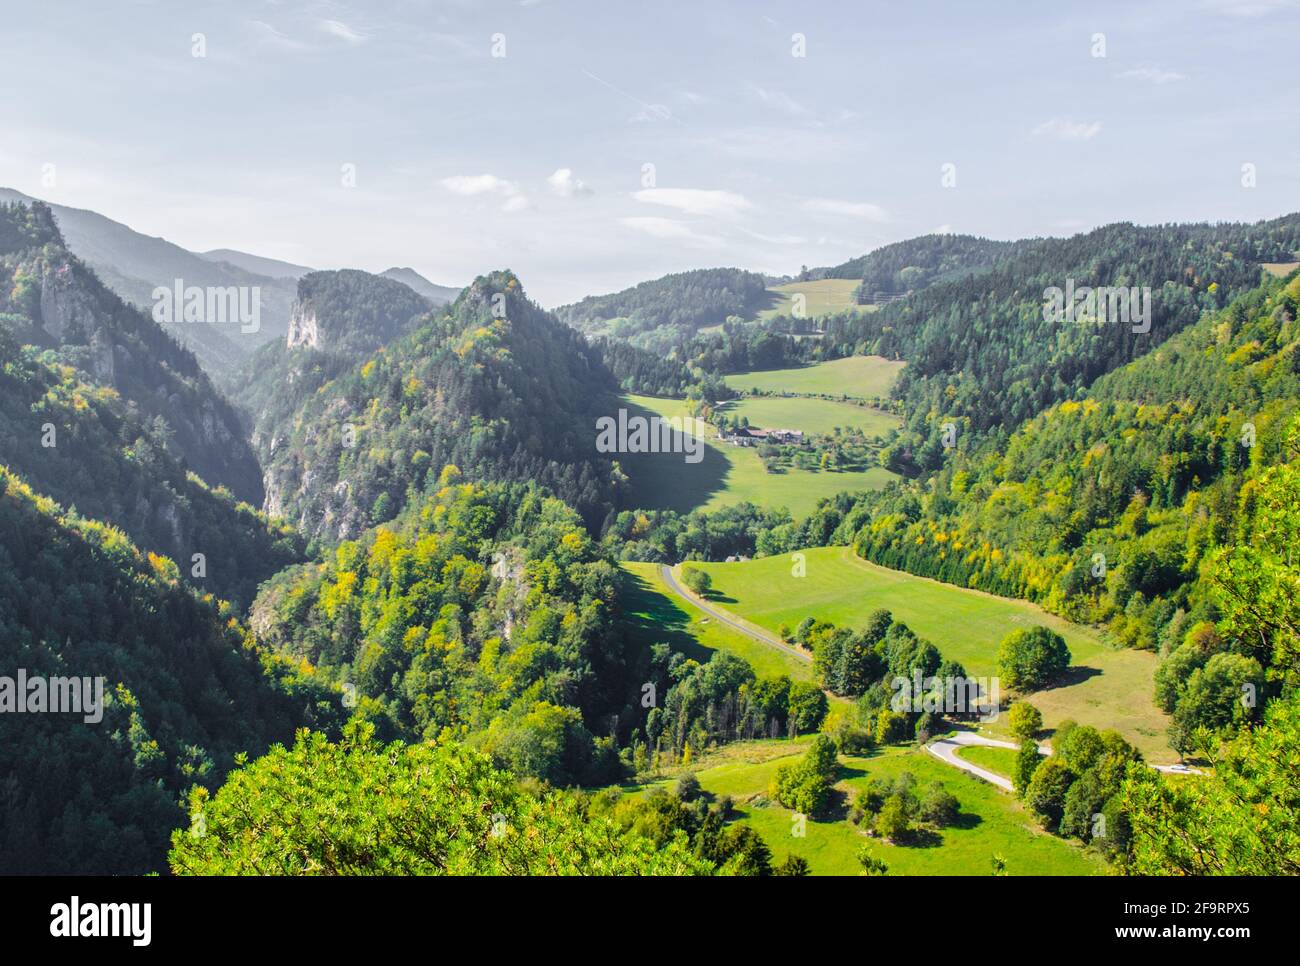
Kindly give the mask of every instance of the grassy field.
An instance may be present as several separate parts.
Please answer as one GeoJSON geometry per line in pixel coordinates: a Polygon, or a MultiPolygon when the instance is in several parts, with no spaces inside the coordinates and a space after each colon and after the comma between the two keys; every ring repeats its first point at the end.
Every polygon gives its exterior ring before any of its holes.
{"type": "Polygon", "coordinates": [[[775,677],[785,674],[793,680],[812,680],[811,665],[775,648],[766,645],[715,621],[667,588],[660,579],[657,564],[641,563],[622,563],[622,567],[631,576],[622,599],[623,610],[633,636],[647,647],[655,643],[667,643],[675,649],[703,663],[717,650],[726,651],[749,662],[759,677],[775,677]]]}
{"type": "MultiPolygon", "coordinates": [[[[781,473],[767,473],[754,449],[733,446],[709,437],[700,463],[686,463],[681,453],[627,454],[619,458],[632,483],[631,505],[644,508],[669,508],[684,512],[699,508],[711,510],[745,501],[772,508],[786,507],[796,518],[807,515],[820,499],[842,492],[880,489],[895,476],[880,466],[858,472],[788,470],[781,473]]],[[[685,415],[684,401],[634,395],[627,397],[630,414],[670,416],[685,415]]]]}
{"type": "Polygon", "coordinates": [[[788,283],[768,289],[774,298],[771,305],[758,313],[758,318],[765,319],[780,315],[792,315],[794,308],[794,296],[801,293],[805,296],[804,315],[810,318],[852,310],[867,311],[874,310],[875,306],[858,306],[854,300],[854,292],[860,280],[850,279],[824,279],[813,281],[788,283]]]}
{"type": "Polygon", "coordinates": [[[836,427],[861,429],[868,436],[882,436],[903,423],[900,418],[889,413],[851,403],[804,397],[751,396],[730,402],[724,406],[724,411],[739,416],[745,416],[753,426],[764,428],[789,428],[801,430],[807,434],[828,434],[836,427]]]}
{"type": "Polygon", "coordinates": [[[966,745],[958,748],[955,754],[971,763],[1007,778],[1012,778],[1014,767],[1018,754],[1017,750],[990,746],[966,745]]]}
{"type": "Polygon", "coordinates": [[[793,812],[767,800],[767,790],[778,767],[806,751],[808,739],[740,743],[728,748],[720,761],[712,757],[700,763],[696,773],[704,790],[715,797],[730,795],[735,799],[740,819],[757,829],[772,850],[774,863],[781,863],[791,851],[806,859],[814,875],[859,875],[862,869],[855,856],[864,845],[888,866],[890,875],[989,875],[994,853],[1004,858],[1009,875],[1087,875],[1104,873],[1105,863],[1077,846],[1040,831],[1012,796],[915,748],[887,748],[869,757],[841,757],[838,805],[825,819],[808,821],[804,838],[793,836],[793,812]],[[961,802],[961,817],[955,826],[942,830],[939,841],[913,846],[895,846],[871,837],[847,820],[846,812],[853,795],[875,777],[895,777],[907,770],[923,785],[939,780],[961,802]]]}
{"type": "Polygon", "coordinates": [[[879,356],[852,356],[804,367],[732,374],[724,377],[727,385],[739,391],[788,392],[795,393],[841,395],[853,397],[874,397],[887,395],[904,363],[888,360],[879,356]]]}
{"type": "MultiPolygon", "coordinates": [[[[997,646],[1010,631],[1042,623],[1064,635],[1072,653],[1072,668],[1061,686],[1034,694],[1029,700],[1042,711],[1048,729],[1065,719],[1119,731],[1151,760],[1162,763],[1177,760],[1166,741],[1167,718],[1152,702],[1152,676],[1158,659],[1148,652],[1109,648],[1093,630],[1074,625],[1025,602],[1000,598],[875,566],[854,556],[849,548],[831,547],[806,551],[806,577],[793,577],[790,555],[730,564],[712,563],[694,564],[711,574],[717,604],[775,633],[782,624],[794,627],[807,616],[861,628],[872,611],[883,607],[977,677],[995,674],[997,646]]],[[[985,728],[994,736],[1006,737],[1006,714],[985,728]]]]}

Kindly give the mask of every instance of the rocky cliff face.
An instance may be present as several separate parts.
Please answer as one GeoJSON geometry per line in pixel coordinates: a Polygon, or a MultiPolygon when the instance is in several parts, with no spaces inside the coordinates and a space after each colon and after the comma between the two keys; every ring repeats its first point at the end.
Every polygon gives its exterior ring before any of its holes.
{"type": "Polygon", "coordinates": [[[317,312],[312,305],[299,302],[295,302],[290,319],[286,344],[288,348],[303,346],[314,348],[320,348],[320,330],[317,312]]]}
{"type": "Polygon", "coordinates": [[[261,471],[234,409],[217,391],[191,354],[166,333],[150,315],[127,304],[107,289],[93,272],[67,251],[47,209],[39,205],[29,208],[0,206],[0,307],[18,340],[56,350],[62,362],[83,372],[96,384],[111,388],[149,420],[165,423],[169,449],[210,485],[227,487],[238,497],[256,507],[262,503],[261,471]]]}

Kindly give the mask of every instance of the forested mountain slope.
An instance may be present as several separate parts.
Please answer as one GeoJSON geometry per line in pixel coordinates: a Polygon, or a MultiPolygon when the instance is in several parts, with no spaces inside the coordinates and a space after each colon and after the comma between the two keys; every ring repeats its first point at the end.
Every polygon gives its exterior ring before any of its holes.
{"type": "Polygon", "coordinates": [[[291,569],[264,587],[251,617],[260,639],[289,658],[307,660],[339,683],[355,686],[361,711],[378,724],[383,735],[415,741],[432,739],[443,733],[467,733],[515,770],[561,784],[613,780],[618,766],[614,745],[592,738],[609,733],[609,716],[631,718],[639,677],[631,672],[638,655],[614,625],[618,571],[604,557],[574,512],[533,485],[463,483],[454,466],[438,473],[437,489],[389,525],[340,544],[323,564],[291,569]]]}
{"type": "Polygon", "coordinates": [[[827,357],[869,352],[908,361],[893,391],[904,407],[909,433],[893,456],[898,468],[936,469],[943,461],[942,424],[953,421],[960,434],[1006,433],[1045,408],[1084,390],[1098,377],[1147,352],[1209,310],[1221,309],[1234,296],[1258,284],[1261,262],[1287,261],[1300,246],[1300,214],[1254,224],[1138,226],[1118,223],[1066,239],[1045,239],[1025,244],[986,271],[929,287],[905,300],[865,315],[827,318],[826,334],[813,351],[827,357]],[[1060,322],[1044,310],[1045,291],[1053,286],[1064,289],[1071,279],[1075,286],[1150,287],[1151,311],[1147,332],[1099,317],[1060,322]]]}
{"type": "Polygon", "coordinates": [[[261,347],[230,380],[231,395],[252,421],[252,442],[264,464],[269,458],[268,446],[310,395],[330,379],[359,364],[363,358],[408,331],[432,305],[401,282],[355,270],[310,273],[300,278],[286,338],[261,347]]]}
{"type": "MultiPolygon", "coordinates": [[[[293,295],[293,280],[256,271],[249,266],[265,260],[251,256],[247,263],[234,252],[229,261],[195,253],[164,239],[143,234],[94,211],[49,204],[67,249],[92,269],[107,287],[123,300],[147,312],[151,310],[155,287],[172,288],[179,278],[186,286],[215,287],[257,287],[260,295],[261,323],[257,332],[240,332],[240,327],[167,321],[163,324],[170,335],[193,353],[213,379],[220,379],[260,344],[284,336],[293,295]]],[[[0,188],[0,202],[42,203],[16,191],[0,188]]]]}
{"type": "Polygon", "coordinates": [[[1001,242],[967,235],[931,234],[884,246],[834,267],[816,270],[813,274],[825,278],[862,279],[858,291],[858,301],[865,304],[878,294],[901,295],[986,268],[1029,242],[1001,242]]]}
{"type": "Polygon", "coordinates": [[[392,518],[411,498],[435,482],[441,466],[452,462],[474,480],[537,480],[580,511],[589,524],[597,527],[613,507],[616,486],[611,461],[595,453],[595,418],[615,411],[614,381],[594,348],[527,299],[517,278],[507,271],[477,279],[448,310],[423,316],[413,331],[335,375],[328,366],[309,378],[322,380],[293,413],[258,431],[266,475],[268,511],[286,517],[310,537],[355,537],[369,526],[392,518]]]}
{"type": "Polygon", "coordinates": [[[175,559],[185,580],[243,607],[250,603],[259,583],[283,567],[301,559],[302,541],[293,529],[269,520],[222,489],[214,490],[184,468],[167,446],[168,428],[159,418],[147,422],[112,390],[85,383],[72,367],[44,362],[34,348],[20,348],[9,333],[0,328],[0,461],[38,492],[83,515],[122,528],[138,546],[175,559]]]}
{"type": "Polygon", "coordinates": [[[554,313],[560,320],[583,331],[599,329],[610,319],[624,320],[613,326],[610,334],[623,339],[660,327],[674,327],[686,338],[699,328],[719,324],[733,315],[749,318],[771,300],[762,275],[733,268],[702,269],[667,275],[615,293],[587,297],[579,302],[557,308],[554,313]]]}
{"type": "Polygon", "coordinates": [[[29,206],[0,204],[0,325],[11,331],[17,340],[51,350],[53,359],[81,370],[97,384],[113,389],[148,422],[161,421],[160,430],[185,464],[212,486],[227,486],[237,497],[259,507],[263,499],[258,463],[245,439],[235,410],[215,389],[190,352],[176,343],[150,316],[126,304],[104,287],[95,274],[67,250],[49,209],[38,203],[29,206]]]}
{"type": "Polygon", "coordinates": [[[1072,619],[1105,626],[1117,642],[1169,655],[1157,675],[1156,702],[1174,715],[1174,747],[1186,750],[1196,727],[1236,724],[1235,699],[1247,683],[1261,692],[1249,715],[1294,672],[1294,654],[1278,665],[1270,635],[1222,638],[1213,627],[1234,604],[1223,596],[1224,563],[1283,520],[1282,496],[1267,497],[1263,484],[1284,470],[1294,478],[1295,419],[1300,409],[1300,275],[1283,282],[1271,278],[1139,359],[1103,377],[1076,398],[1063,401],[1023,424],[1005,443],[993,439],[949,451],[943,467],[927,481],[898,484],[880,493],[827,501],[806,522],[781,526],[758,537],[759,551],[771,553],[827,542],[852,543],[859,554],[875,562],[944,581],[1035,601],[1072,619]]]}
{"type": "Polygon", "coordinates": [[[228,608],[185,587],[171,561],[140,552],[120,531],[63,511],[0,466],[0,663],[6,676],[49,677],[103,678],[104,714],[98,722],[77,713],[21,713],[9,706],[0,719],[0,872],[139,874],[161,868],[171,829],[189,825],[181,796],[194,783],[218,784],[240,751],[259,755],[273,741],[288,740],[296,727],[307,725],[334,731],[339,724],[340,696],[314,684],[304,672],[257,650],[228,608]]]}

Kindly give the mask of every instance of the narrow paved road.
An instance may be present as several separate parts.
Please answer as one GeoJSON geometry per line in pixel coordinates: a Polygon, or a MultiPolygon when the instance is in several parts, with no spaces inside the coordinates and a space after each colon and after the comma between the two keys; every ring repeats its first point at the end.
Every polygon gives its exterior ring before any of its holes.
{"type": "MultiPolygon", "coordinates": [[[[807,664],[813,659],[808,653],[790,645],[763,629],[747,625],[735,616],[688,591],[679,584],[669,566],[659,564],[660,579],[677,595],[721,623],[754,640],[782,651],[807,664]]],[[[987,738],[972,732],[959,732],[951,736],[937,740],[927,745],[927,750],[946,763],[976,775],[1007,791],[1014,791],[1009,779],[974,764],[956,754],[957,747],[977,745],[1017,750],[1020,746],[1015,743],[987,738]]],[[[1158,771],[1174,774],[1202,774],[1200,770],[1183,764],[1151,765],[1158,771]]],[[[1039,748],[1040,754],[1050,755],[1050,745],[1042,744],[1039,748]]]]}
{"type": "Polygon", "coordinates": [[[764,630],[746,625],[733,615],[713,606],[708,602],[690,593],[678,583],[671,569],[667,566],[660,564],[659,569],[661,578],[668,587],[680,597],[718,621],[754,640],[782,651],[806,663],[810,663],[812,659],[808,653],[786,643],[776,636],[764,630]]]}
{"type": "Polygon", "coordinates": [[[1019,747],[1014,743],[986,738],[972,732],[958,732],[950,736],[936,740],[926,746],[928,751],[945,762],[958,768],[971,773],[1009,792],[1014,790],[1011,781],[1007,778],[979,766],[957,755],[957,749],[963,746],[981,746],[1007,748],[1015,750],[1019,747]]]}
{"type": "MultiPolygon", "coordinates": [[[[950,736],[935,741],[926,746],[928,751],[947,763],[978,776],[991,783],[1008,791],[1014,791],[1010,780],[975,764],[957,754],[957,749],[963,746],[978,746],[995,747],[1018,750],[1019,745],[1006,741],[991,739],[972,732],[958,732],[950,736]]],[[[1174,774],[1202,774],[1201,770],[1182,764],[1150,765],[1157,771],[1174,774]]],[[[1051,751],[1050,744],[1040,742],[1038,750],[1041,755],[1049,755],[1051,751]]]]}

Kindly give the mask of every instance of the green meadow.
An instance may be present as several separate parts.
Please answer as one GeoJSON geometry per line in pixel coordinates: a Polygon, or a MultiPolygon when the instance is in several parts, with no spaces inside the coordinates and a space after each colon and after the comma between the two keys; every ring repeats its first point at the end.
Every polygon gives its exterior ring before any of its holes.
{"type": "Polygon", "coordinates": [[[876,409],[845,402],[809,397],[751,396],[728,402],[722,406],[723,411],[733,415],[746,417],[751,425],[762,428],[788,428],[800,430],[807,434],[829,434],[837,427],[844,429],[858,429],[868,436],[882,436],[901,425],[901,419],[895,415],[876,409]]]}
{"type": "Polygon", "coordinates": [[[695,772],[704,791],[716,799],[729,795],[734,799],[739,819],[757,829],[772,851],[774,864],[779,864],[792,852],[804,858],[815,875],[859,875],[862,870],[856,855],[863,846],[887,864],[890,875],[990,875],[994,854],[1001,856],[1010,875],[1080,875],[1105,874],[1106,864],[1098,857],[1069,842],[1042,832],[1014,797],[981,780],[939,761],[926,751],[911,747],[890,747],[864,757],[842,757],[835,805],[827,816],[807,820],[802,837],[795,837],[794,813],[767,799],[768,791],[777,768],[804,753],[809,739],[744,742],[700,762],[695,772]],[[888,844],[847,820],[847,809],[854,795],[876,777],[895,778],[906,770],[922,784],[940,781],[961,803],[958,823],[937,833],[937,840],[909,846],[888,844]]]}
{"type": "Polygon", "coordinates": [[[860,281],[855,279],[824,279],[813,281],[788,283],[768,289],[773,299],[767,308],[758,312],[758,318],[765,319],[780,315],[793,315],[795,311],[795,295],[802,294],[805,300],[803,315],[810,318],[842,312],[848,310],[869,311],[874,310],[875,306],[858,306],[854,299],[854,292],[860,281]]]}
{"type": "Polygon", "coordinates": [[[966,745],[956,749],[957,756],[987,770],[1010,779],[1014,772],[1014,767],[1018,754],[1017,750],[997,747],[976,745],[966,745]]]}
{"type": "Polygon", "coordinates": [[[884,396],[888,394],[899,373],[905,364],[878,356],[851,356],[803,367],[738,373],[724,376],[726,384],[737,391],[787,392],[792,393],[838,395],[863,398],[884,396]]]}
{"type": "MultiPolygon", "coordinates": [[[[1028,697],[1042,712],[1047,729],[1068,718],[1100,728],[1115,728],[1155,763],[1177,760],[1166,740],[1167,718],[1152,701],[1152,678],[1158,658],[1149,652],[1112,648],[1094,630],[1067,622],[1029,603],[1002,598],[876,566],[855,556],[848,547],[826,547],[804,551],[805,577],[792,576],[795,563],[791,554],[736,563],[694,563],[712,576],[714,603],[774,633],[783,625],[793,628],[808,616],[852,627],[862,627],[873,610],[884,607],[976,677],[992,676],[996,670],[996,653],[1002,638],[1015,629],[1042,624],[1062,634],[1070,648],[1073,662],[1064,682],[1028,697]]],[[[1006,714],[985,727],[994,736],[1006,737],[1006,714]]]]}
{"type": "Polygon", "coordinates": [[[628,575],[621,599],[625,622],[635,640],[647,647],[656,643],[667,643],[675,649],[704,664],[716,650],[726,651],[747,661],[760,678],[787,675],[793,680],[812,680],[812,665],[756,640],[712,619],[693,604],[672,592],[661,580],[658,564],[626,562],[620,565],[628,575]]]}
{"type": "MultiPolygon", "coordinates": [[[[797,518],[807,515],[821,499],[842,492],[880,489],[896,476],[880,466],[861,471],[808,471],[794,468],[778,473],[767,473],[755,449],[730,445],[715,438],[711,428],[707,431],[702,461],[687,464],[682,453],[628,454],[620,457],[620,463],[632,482],[630,505],[643,508],[667,508],[685,512],[700,508],[712,510],[746,501],[770,508],[785,507],[797,518]]],[[[684,401],[633,395],[626,397],[630,415],[686,416],[684,401]]]]}

